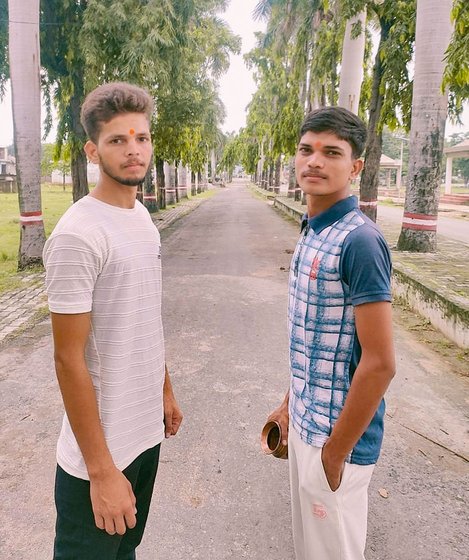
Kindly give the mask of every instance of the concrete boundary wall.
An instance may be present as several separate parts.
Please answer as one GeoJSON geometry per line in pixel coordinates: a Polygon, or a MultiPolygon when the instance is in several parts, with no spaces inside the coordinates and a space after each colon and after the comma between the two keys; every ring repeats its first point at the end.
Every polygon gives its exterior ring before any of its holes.
{"type": "MultiPolygon", "coordinates": [[[[400,263],[394,262],[392,283],[394,296],[400,298],[411,308],[429,321],[435,327],[441,331],[444,335],[463,349],[469,349],[469,307],[463,298],[458,298],[457,294],[443,294],[426,286],[419,280],[404,270],[400,263]]],[[[300,224],[303,213],[296,208],[290,206],[283,201],[276,198],[273,205],[300,224]]]]}
{"type": "Polygon", "coordinates": [[[432,325],[463,349],[469,349],[469,307],[462,302],[458,301],[456,296],[445,296],[426,286],[403,270],[395,264],[393,270],[393,295],[401,299],[415,311],[430,321],[432,325]]]}
{"type": "MultiPolygon", "coordinates": [[[[301,224],[303,213],[300,212],[295,208],[289,206],[282,201],[275,197],[274,202],[274,206],[292,218],[298,223],[301,224]]],[[[306,213],[306,206],[305,211],[306,213]]]]}

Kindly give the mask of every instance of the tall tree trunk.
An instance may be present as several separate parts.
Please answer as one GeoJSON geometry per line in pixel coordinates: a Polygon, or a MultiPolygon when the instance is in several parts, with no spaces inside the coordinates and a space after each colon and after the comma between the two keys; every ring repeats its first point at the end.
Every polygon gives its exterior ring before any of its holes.
{"type": "Polygon", "coordinates": [[[259,187],[263,189],[264,162],[265,161],[264,154],[264,139],[262,139],[260,145],[260,158],[257,165],[257,176],[259,183],[259,187]]]}
{"type": "Polygon", "coordinates": [[[178,174],[179,178],[178,185],[179,198],[181,199],[188,198],[187,194],[188,192],[188,174],[187,167],[182,165],[181,162],[178,167],[178,174]]]}
{"type": "Polygon", "coordinates": [[[197,186],[196,182],[197,174],[193,171],[191,169],[191,195],[194,196],[197,194],[197,186]]]}
{"type": "Polygon", "coordinates": [[[166,205],[172,205],[176,203],[176,199],[175,192],[176,194],[175,184],[174,169],[174,165],[165,162],[164,167],[165,181],[167,186],[166,189],[166,205]]]}
{"type": "Polygon", "coordinates": [[[175,161],[173,167],[174,179],[175,199],[177,204],[180,200],[179,185],[179,162],[175,161]]]}
{"type": "Polygon", "coordinates": [[[71,133],[73,137],[71,152],[71,172],[73,187],[73,201],[75,202],[89,193],[87,174],[87,159],[83,149],[86,139],[86,134],[81,124],[80,115],[81,105],[84,97],[83,90],[83,85],[79,78],[75,81],[74,88],[74,92],[71,98],[69,110],[71,123],[71,133]]]}
{"type": "Polygon", "coordinates": [[[202,186],[202,192],[205,192],[208,188],[208,162],[206,162],[204,166],[204,170],[202,186]]]}
{"type": "Polygon", "coordinates": [[[281,156],[279,155],[276,160],[275,165],[275,170],[274,189],[274,193],[279,194],[280,192],[280,185],[281,165],[281,156]]]}
{"type": "Polygon", "coordinates": [[[338,105],[358,114],[361,86],[363,79],[363,68],[365,45],[366,9],[347,21],[343,44],[338,105]],[[358,24],[361,26],[361,32],[357,37],[353,38],[352,33],[358,24]]]}
{"type": "Polygon", "coordinates": [[[210,153],[210,164],[211,170],[210,168],[211,178],[212,184],[215,184],[216,174],[216,154],[214,149],[212,148],[211,152],[210,153]]]}
{"type": "Polygon", "coordinates": [[[371,94],[369,118],[365,156],[365,163],[360,182],[360,209],[371,219],[376,222],[380,165],[380,161],[382,153],[382,133],[379,129],[379,124],[383,100],[383,94],[379,92],[383,73],[383,65],[381,59],[381,49],[388,36],[390,25],[384,18],[380,19],[381,31],[379,47],[376,56],[373,71],[372,94],[371,94]]]}
{"type": "Polygon", "coordinates": [[[41,159],[41,123],[39,31],[39,0],[9,0],[9,54],[16,162],[20,217],[20,242],[18,258],[18,268],[22,269],[42,262],[42,253],[45,241],[45,236],[41,205],[40,163],[41,159]],[[25,32],[25,23],[30,24],[25,32]]]}
{"type": "Polygon", "coordinates": [[[273,191],[274,181],[274,174],[275,168],[273,163],[270,163],[268,167],[268,182],[267,187],[269,191],[273,191]]]}
{"type": "Polygon", "coordinates": [[[155,190],[155,186],[153,178],[154,162],[154,158],[152,156],[150,165],[146,174],[143,184],[143,202],[145,206],[150,213],[153,213],[158,211],[157,199],[155,190]]]}
{"type": "Polygon", "coordinates": [[[268,165],[265,164],[262,173],[262,188],[266,190],[268,189],[269,177],[268,179],[269,171],[268,165]]]}
{"type": "Polygon", "coordinates": [[[295,158],[296,157],[292,156],[289,161],[289,175],[288,188],[288,192],[287,194],[288,198],[292,198],[296,199],[296,189],[297,185],[295,169],[295,158]]]}
{"type": "Polygon", "coordinates": [[[156,170],[157,192],[157,204],[160,209],[166,209],[166,194],[165,183],[164,164],[164,160],[157,158],[156,161],[156,170]]]}
{"type": "Polygon", "coordinates": [[[398,242],[398,249],[419,252],[435,252],[437,241],[436,237],[439,196],[445,125],[447,113],[447,93],[441,93],[442,78],[445,65],[443,58],[451,37],[450,15],[452,4],[452,0],[417,0],[415,63],[413,89],[408,179],[406,192],[404,214],[401,233],[398,242]]]}

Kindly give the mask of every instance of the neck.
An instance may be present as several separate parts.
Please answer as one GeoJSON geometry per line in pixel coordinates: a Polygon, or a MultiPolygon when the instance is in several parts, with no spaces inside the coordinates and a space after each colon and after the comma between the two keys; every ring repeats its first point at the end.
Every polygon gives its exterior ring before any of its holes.
{"type": "Polygon", "coordinates": [[[308,217],[311,218],[318,215],[327,210],[335,204],[341,200],[348,198],[350,196],[350,192],[348,189],[346,192],[342,192],[339,196],[337,192],[332,195],[314,195],[306,194],[307,210],[308,217]]]}
{"type": "Polygon", "coordinates": [[[89,195],[112,206],[128,209],[134,209],[137,192],[137,186],[130,186],[124,185],[108,177],[104,177],[101,175],[95,187],[89,195]]]}

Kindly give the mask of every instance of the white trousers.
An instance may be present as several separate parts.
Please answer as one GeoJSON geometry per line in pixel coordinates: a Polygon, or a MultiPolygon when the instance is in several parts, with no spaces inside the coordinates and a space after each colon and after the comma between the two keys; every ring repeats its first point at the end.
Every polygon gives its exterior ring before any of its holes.
{"type": "Polygon", "coordinates": [[[294,428],[290,425],[288,442],[294,547],[297,560],[363,560],[366,541],[368,505],[368,487],[375,465],[364,466],[346,463],[339,488],[334,492],[330,489],[321,460],[321,448],[308,445],[302,441],[294,428]]]}

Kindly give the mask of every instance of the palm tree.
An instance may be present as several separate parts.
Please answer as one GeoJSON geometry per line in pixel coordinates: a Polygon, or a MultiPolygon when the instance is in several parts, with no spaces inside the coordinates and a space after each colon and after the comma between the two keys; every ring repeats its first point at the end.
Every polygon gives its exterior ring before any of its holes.
{"type": "Polygon", "coordinates": [[[415,71],[413,88],[408,181],[403,222],[397,249],[421,252],[436,251],[436,236],[439,192],[445,125],[447,110],[447,92],[442,93],[441,86],[445,64],[444,57],[450,40],[452,28],[450,21],[452,0],[417,0],[417,9],[415,61],[415,71]]]}
{"type": "Polygon", "coordinates": [[[348,109],[354,113],[358,114],[361,86],[363,79],[363,67],[365,47],[366,9],[347,21],[344,37],[342,52],[338,105],[348,109]]]}
{"type": "Polygon", "coordinates": [[[9,0],[9,56],[12,91],[12,102],[20,216],[20,243],[18,261],[18,268],[22,269],[42,262],[42,252],[45,241],[45,235],[41,207],[40,165],[41,159],[41,122],[39,35],[39,0],[9,0]]]}

